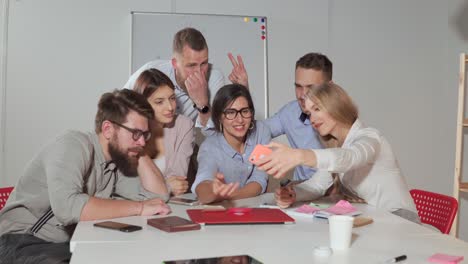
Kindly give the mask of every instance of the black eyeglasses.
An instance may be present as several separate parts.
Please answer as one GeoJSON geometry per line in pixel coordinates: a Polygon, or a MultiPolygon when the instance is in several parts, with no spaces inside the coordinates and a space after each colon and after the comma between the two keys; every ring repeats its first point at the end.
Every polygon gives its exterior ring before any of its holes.
{"type": "Polygon", "coordinates": [[[253,112],[251,111],[253,110],[247,107],[239,110],[233,109],[232,108],[224,110],[224,112],[223,112],[226,118],[226,119],[231,120],[235,119],[239,113],[244,118],[248,118],[252,117],[253,112]]]}
{"type": "Polygon", "coordinates": [[[146,141],[148,141],[151,137],[151,132],[149,131],[144,131],[137,129],[130,128],[126,126],[116,122],[109,120],[112,123],[118,126],[123,128],[132,133],[132,138],[134,141],[138,141],[139,140],[142,135],[144,139],[146,141]]]}

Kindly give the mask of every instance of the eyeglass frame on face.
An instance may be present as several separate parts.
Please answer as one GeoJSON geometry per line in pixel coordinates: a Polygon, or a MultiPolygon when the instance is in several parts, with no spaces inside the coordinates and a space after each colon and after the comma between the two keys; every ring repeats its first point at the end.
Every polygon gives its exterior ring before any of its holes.
{"type": "Polygon", "coordinates": [[[110,120],[107,120],[110,122],[118,126],[123,128],[129,132],[133,133],[132,134],[132,138],[134,141],[138,141],[143,135],[143,137],[146,143],[151,137],[151,131],[143,131],[139,129],[130,128],[124,125],[114,121],[110,120]]]}
{"type": "Polygon", "coordinates": [[[237,118],[238,114],[240,114],[242,118],[247,119],[247,118],[251,118],[253,116],[253,112],[251,108],[250,107],[246,107],[239,110],[232,108],[225,109],[223,112],[224,115],[227,120],[233,120],[237,118]],[[233,114],[235,113],[234,117],[230,118],[229,119],[228,114],[233,114]],[[243,115],[243,111],[245,111],[248,110],[248,112],[246,112],[248,115],[249,116],[245,116],[245,113],[243,115]],[[230,113],[226,113],[230,111],[233,111],[230,113]]]}

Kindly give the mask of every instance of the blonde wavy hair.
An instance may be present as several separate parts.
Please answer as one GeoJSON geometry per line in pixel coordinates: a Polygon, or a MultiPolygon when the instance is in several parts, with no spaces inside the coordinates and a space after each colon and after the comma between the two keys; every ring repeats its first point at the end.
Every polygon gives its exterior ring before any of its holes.
{"type": "MultiPolygon", "coordinates": [[[[349,95],[338,85],[332,82],[328,82],[320,85],[314,85],[305,93],[305,99],[309,99],[317,105],[321,111],[325,111],[334,119],[338,122],[347,126],[352,126],[358,117],[358,109],[349,95]]],[[[320,136],[321,140],[325,147],[338,147],[336,139],[330,135],[320,136]]]]}

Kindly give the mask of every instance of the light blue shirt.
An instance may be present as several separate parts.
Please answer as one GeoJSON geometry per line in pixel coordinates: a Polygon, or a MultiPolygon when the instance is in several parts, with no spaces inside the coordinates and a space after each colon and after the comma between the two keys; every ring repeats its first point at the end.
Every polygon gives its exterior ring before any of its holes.
{"type": "MultiPolygon", "coordinates": [[[[210,118],[205,127],[202,126],[198,117],[198,111],[193,106],[193,102],[186,91],[177,84],[175,70],[172,65],[170,60],[155,60],[147,63],[133,73],[123,88],[132,89],[137,79],[143,71],[153,68],[158,69],[169,77],[175,86],[175,93],[177,105],[177,113],[184,115],[190,118],[194,121],[196,127],[201,128],[201,132],[206,136],[210,135],[214,133],[214,125],[210,118]]],[[[211,67],[209,74],[208,83],[208,94],[209,100],[211,103],[216,92],[225,84],[223,74],[217,69],[211,67]]]]}
{"type": "MultiPolygon", "coordinates": [[[[270,128],[272,138],[285,134],[287,136],[290,146],[294,148],[307,149],[319,149],[323,148],[319,140],[316,132],[311,125],[309,119],[302,111],[297,100],[293,100],[284,106],[272,117],[264,121],[266,125],[270,128]]],[[[297,166],[294,172],[294,180],[307,180],[317,171],[315,169],[305,166],[297,166]]]]}
{"type": "Polygon", "coordinates": [[[243,154],[237,152],[227,142],[222,133],[217,133],[205,139],[200,148],[198,155],[198,169],[196,177],[191,189],[193,194],[198,184],[204,181],[212,181],[217,172],[223,173],[226,183],[238,182],[241,188],[251,182],[256,182],[260,184],[262,188],[262,193],[266,191],[268,180],[268,175],[263,171],[258,170],[248,159],[254,148],[258,144],[266,144],[270,142],[271,138],[271,133],[269,129],[264,123],[264,121],[256,121],[255,128],[251,131],[246,140],[243,154]]]}

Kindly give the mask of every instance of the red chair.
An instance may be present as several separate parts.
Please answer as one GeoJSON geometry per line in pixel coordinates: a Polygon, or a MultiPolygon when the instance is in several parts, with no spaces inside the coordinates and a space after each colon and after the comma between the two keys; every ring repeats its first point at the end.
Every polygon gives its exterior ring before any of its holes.
{"type": "Polygon", "coordinates": [[[3,208],[6,202],[7,201],[10,194],[14,188],[15,187],[6,187],[4,188],[0,188],[0,211],[3,208]]]}
{"type": "Polygon", "coordinates": [[[440,194],[422,190],[414,189],[409,191],[415,203],[421,222],[424,223],[429,224],[435,227],[445,234],[449,233],[453,222],[457,212],[458,207],[458,203],[456,199],[452,197],[440,194]]]}

